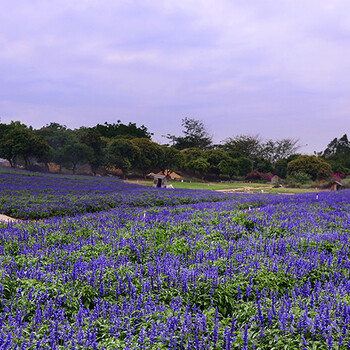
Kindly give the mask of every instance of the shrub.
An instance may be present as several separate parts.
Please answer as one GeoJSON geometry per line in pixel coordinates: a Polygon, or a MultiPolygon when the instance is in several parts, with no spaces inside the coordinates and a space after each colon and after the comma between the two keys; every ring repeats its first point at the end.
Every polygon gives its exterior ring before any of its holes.
{"type": "Polygon", "coordinates": [[[264,174],[264,173],[258,171],[258,170],[254,170],[248,174],[247,175],[245,178],[245,180],[256,180],[271,181],[273,174],[272,173],[268,173],[264,174]]]}
{"type": "Polygon", "coordinates": [[[319,157],[303,155],[288,163],[287,170],[288,168],[288,175],[294,176],[294,174],[299,173],[304,173],[310,176],[312,180],[328,178],[331,173],[331,167],[329,163],[319,157]]]}
{"type": "Polygon", "coordinates": [[[349,176],[347,177],[343,179],[342,178],[342,183],[344,188],[350,188],[350,178],[349,176]]]}
{"type": "Polygon", "coordinates": [[[296,172],[291,176],[295,181],[296,182],[300,184],[305,184],[309,182],[311,182],[311,177],[310,175],[303,172],[296,172]]]}

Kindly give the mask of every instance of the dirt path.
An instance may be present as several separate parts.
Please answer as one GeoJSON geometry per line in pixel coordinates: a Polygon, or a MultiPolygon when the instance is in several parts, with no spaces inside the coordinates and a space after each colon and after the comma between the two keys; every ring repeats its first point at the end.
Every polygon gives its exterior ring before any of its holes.
{"type": "Polygon", "coordinates": [[[268,190],[271,188],[269,187],[253,187],[243,186],[245,187],[240,187],[228,189],[223,189],[215,190],[219,192],[230,193],[254,193],[254,189],[256,191],[262,192],[263,194],[264,190],[268,190]]]}
{"type": "Polygon", "coordinates": [[[3,214],[0,214],[0,222],[23,222],[23,220],[18,219],[7,216],[3,214]]]}

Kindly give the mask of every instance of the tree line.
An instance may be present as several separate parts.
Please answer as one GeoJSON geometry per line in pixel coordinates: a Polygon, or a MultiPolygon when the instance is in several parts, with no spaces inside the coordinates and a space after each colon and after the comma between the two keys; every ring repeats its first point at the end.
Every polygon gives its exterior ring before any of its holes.
{"type": "Polygon", "coordinates": [[[36,130],[18,121],[7,124],[0,123],[0,157],[8,160],[11,166],[16,167],[19,163],[29,170],[34,169],[37,163],[42,163],[48,172],[50,162],[57,164],[60,171],[65,167],[75,173],[79,165],[89,164],[93,175],[113,168],[121,169],[125,176],[131,172],[144,176],[151,171],[171,172],[176,170],[191,176],[209,179],[227,179],[244,178],[265,180],[275,174],[284,179],[287,175],[306,176],[313,180],[327,176],[332,173],[346,174],[350,172],[350,144],[347,136],[331,141],[325,150],[313,156],[303,156],[297,153],[299,147],[297,139],[285,138],[274,140],[264,140],[257,135],[238,135],[228,138],[219,144],[214,144],[211,137],[202,121],[185,117],[182,121],[182,132],[180,136],[166,134],[169,143],[161,145],[152,141],[152,134],[144,125],[138,126],[134,123],[124,124],[119,120],[115,123],[98,124],[93,127],[82,127],[72,130],[63,125],[53,122],[36,130]]]}

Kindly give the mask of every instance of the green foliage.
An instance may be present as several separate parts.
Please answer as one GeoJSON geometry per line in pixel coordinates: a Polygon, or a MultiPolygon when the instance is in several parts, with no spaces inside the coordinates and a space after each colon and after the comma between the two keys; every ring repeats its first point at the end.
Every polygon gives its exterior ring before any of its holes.
{"type": "Polygon", "coordinates": [[[81,143],[75,135],[71,135],[68,139],[68,141],[63,147],[60,151],[62,158],[64,164],[70,164],[74,175],[78,164],[83,164],[93,157],[93,149],[85,144],[81,143]]]}
{"type": "Polygon", "coordinates": [[[209,150],[205,151],[203,155],[205,160],[209,163],[208,172],[212,173],[213,174],[219,175],[221,171],[220,167],[220,163],[223,162],[228,162],[231,160],[227,153],[221,150],[215,149],[211,149],[213,150],[209,150]]]}
{"type": "Polygon", "coordinates": [[[101,137],[98,131],[97,131],[92,128],[86,128],[82,127],[77,131],[77,135],[80,141],[87,146],[93,151],[89,155],[87,161],[91,167],[93,173],[95,176],[97,171],[105,162],[105,155],[104,148],[106,147],[106,143],[101,137]]]}
{"type": "Polygon", "coordinates": [[[184,161],[184,155],[178,150],[172,147],[165,146],[161,146],[162,152],[159,163],[158,164],[160,168],[163,173],[170,173],[174,171],[175,169],[179,168],[183,165],[184,161]]]}
{"type": "Polygon", "coordinates": [[[43,138],[37,135],[30,129],[19,123],[13,123],[6,126],[2,124],[1,130],[2,136],[0,139],[0,156],[8,160],[13,167],[15,166],[17,161],[21,158],[24,162],[25,167],[27,170],[30,166],[32,157],[37,159],[44,158],[49,154],[50,150],[49,146],[43,138]]]}
{"type": "Polygon", "coordinates": [[[192,169],[196,172],[203,175],[203,173],[207,171],[210,165],[211,164],[204,159],[206,158],[200,157],[199,158],[192,160],[191,161],[187,163],[187,167],[191,168],[192,169]]]}
{"type": "Polygon", "coordinates": [[[179,137],[172,135],[168,134],[167,138],[171,140],[174,147],[180,150],[191,148],[197,148],[203,150],[208,149],[212,144],[212,139],[209,135],[203,122],[195,119],[186,117],[182,119],[183,133],[184,136],[179,136],[179,137]]]}
{"type": "Polygon", "coordinates": [[[139,161],[141,153],[140,148],[136,146],[133,142],[127,139],[116,139],[110,143],[107,149],[106,156],[106,161],[108,166],[114,166],[122,170],[124,175],[125,176],[132,166],[133,163],[139,161]]]}
{"type": "Polygon", "coordinates": [[[295,183],[299,185],[302,184],[306,184],[312,181],[311,176],[311,175],[308,174],[303,172],[297,171],[299,172],[295,172],[289,177],[291,178],[290,180],[295,182],[295,183]]]}
{"type": "Polygon", "coordinates": [[[287,167],[289,162],[296,159],[301,155],[299,154],[294,154],[286,158],[280,159],[277,161],[276,162],[273,169],[272,173],[284,179],[287,177],[287,167]]]}
{"type": "Polygon", "coordinates": [[[102,125],[98,124],[94,127],[90,129],[96,132],[103,137],[111,139],[119,137],[125,139],[140,138],[144,138],[151,139],[153,133],[150,133],[147,128],[143,124],[141,127],[137,127],[136,124],[131,122],[127,125],[122,123],[119,119],[116,123],[111,124],[106,122],[102,125]]]}
{"type": "Polygon", "coordinates": [[[146,138],[136,138],[131,140],[132,144],[139,149],[140,157],[136,158],[135,167],[141,170],[145,178],[147,172],[148,172],[159,164],[162,158],[163,154],[161,147],[156,143],[151,141],[146,138]]]}
{"type": "Polygon", "coordinates": [[[312,180],[328,177],[331,173],[331,166],[324,160],[315,156],[302,155],[296,159],[288,163],[287,170],[288,168],[288,174],[293,176],[296,173],[304,173],[310,176],[312,180]]]}

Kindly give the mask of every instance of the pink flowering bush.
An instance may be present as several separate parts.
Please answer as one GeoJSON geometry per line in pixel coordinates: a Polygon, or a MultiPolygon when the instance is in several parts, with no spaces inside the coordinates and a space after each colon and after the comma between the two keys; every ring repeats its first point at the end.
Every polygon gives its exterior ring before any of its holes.
{"type": "Polygon", "coordinates": [[[348,175],[350,174],[343,172],[345,171],[337,171],[336,173],[332,174],[331,173],[331,178],[334,180],[339,180],[343,179],[348,175]]]}
{"type": "Polygon", "coordinates": [[[248,173],[246,177],[245,176],[245,180],[258,180],[271,181],[273,174],[271,173],[265,173],[260,172],[257,170],[253,170],[252,172],[248,173]]]}

